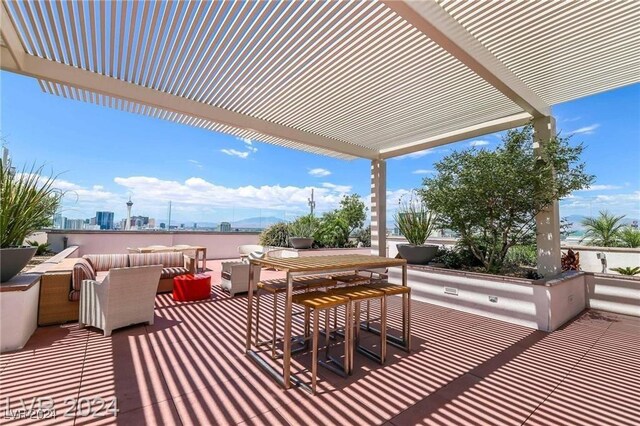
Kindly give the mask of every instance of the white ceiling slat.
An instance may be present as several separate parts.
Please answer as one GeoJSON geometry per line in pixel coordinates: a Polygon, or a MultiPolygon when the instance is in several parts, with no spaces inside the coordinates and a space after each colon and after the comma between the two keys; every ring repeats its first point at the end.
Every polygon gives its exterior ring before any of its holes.
{"type": "Polygon", "coordinates": [[[38,48],[37,50],[40,52],[40,57],[45,58],[52,59],[53,57],[52,53],[48,51],[44,43],[41,35],[41,31],[38,25],[38,22],[35,17],[30,2],[22,2],[21,4],[23,5],[26,12],[27,17],[27,21],[28,21],[33,33],[35,43],[38,48]]]}
{"type": "Polygon", "coordinates": [[[65,12],[66,8],[64,10],[62,1],[55,2],[58,13],[61,28],[62,32],[62,40],[64,41],[64,45],[65,55],[67,59],[65,62],[73,66],[78,66],[75,60],[75,56],[72,49],[72,45],[70,41],[69,35],[69,31],[67,28],[67,20],[65,12]]]}
{"type": "Polygon", "coordinates": [[[56,49],[54,49],[52,40],[49,33],[49,29],[45,19],[44,12],[39,1],[35,1],[34,4],[35,9],[37,18],[40,25],[40,28],[45,40],[47,48],[48,53],[50,58],[59,62],[63,62],[63,58],[59,58],[56,54],[56,49]]]}
{"type": "MultiPolygon", "coordinates": [[[[177,41],[176,33],[179,25],[182,21],[181,18],[184,13],[186,13],[184,9],[187,2],[178,2],[174,12],[172,16],[168,31],[165,35],[161,54],[155,68],[154,75],[150,87],[155,89],[159,88],[158,82],[162,75],[167,63],[167,56],[170,51],[172,51],[177,41]]],[[[193,3],[189,3],[189,8],[193,7],[193,3]]]]}
{"type": "Polygon", "coordinates": [[[151,43],[158,40],[158,21],[161,11],[162,6],[169,4],[164,2],[155,2],[149,27],[147,34],[147,40],[143,52],[141,53],[142,61],[137,77],[133,80],[140,85],[146,85],[145,82],[148,74],[149,62],[153,54],[153,45],[151,43]]]}
{"type": "Polygon", "coordinates": [[[106,43],[107,39],[107,34],[106,30],[107,26],[106,22],[107,22],[106,2],[101,0],[100,5],[100,55],[101,63],[100,71],[102,75],[108,75],[108,72],[106,64],[107,47],[106,43]]]}
{"type": "Polygon", "coordinates": [[[63,48],[59,34],[58,30],[59,26],[57,21],[54,16],[54,12],[51,2],[44,2],[46,12],[43,11],[46,16],[50,28],[53,35],[54,49],[57,54],[58,61],[64,63],[68,63],[64,53],[63,52],[63,48]]]}
{"type": "Polygon", "coordinates": [[[167,35],[166,31],[169,20],[174,18],[173,17],[176,12],[175,1],[169,1],[165,3],[160,24],[152,48],[153,53],[149,62],[144,84],[145,87],[154,87],[152,84],[159,66],[158,56],[165,48],[167,35]]]}
{"type": "MultiPolygon", "coordinates": [[[[18,38],[22,44],[22,46],[27,53],[37,56],[43,57],[34,42],[34,37],[32,37],[32,31],[27,24],[25,20],[24,15],[19,3],[14,0],[12,0],[5,3],[4,6],[7,11],[6,15],[3,11],[3,16],[8,16],[12,23],[15,30],[14,38],[18,38]]],[[[5,36],[3,34],[3,45],[9,46],[11,44],[11,40],[4,40],[5,36]]],[[[17,48],[17,44],[14,39],[15,49],[17,48]]],[[[2,29],[7,30],[3,25],[2,29]]]]}
{"type": "Polygon", "coordinates": [[[119,8],[120,22],[119,26],[118,49],[117,62],[114,77],[124,81],[123,56],[126,46],[127,41],[125,37],[128,8],[129,0],[121,0],[117,3],[121,6],[119,8]]]}
{"type": "Polygon", "coordinates": [[[124,69],[124,77],[123,77],[125,81],[130,81],[130,67],[132,58],[134,55],[133,47],[135,46],[134,41],[135,31],[138,15],[138,6],[141,2],[134,1],[128,25],[129,28],[128,43],[126,43],[127,51],[124,69]]]}
{"type": "Polygon", "coordinates": [[[117,2],[112,1],[110,10],[109,19],[109,24],[110,29],[109,36],[109,70],[108,75],[114,78],[117,77],[115,65],[116,51],[115,41],[116,39],[117,15],[117,2]]]}
{"type": "Polygon", "coordinates": [[[98,35],[96,29],[96,21],[98,17],[96,13],[95,2],[91,1],[89,3],[89,20],[90,26],[91,44],[91,48],[92,70],[95,72],[100,72],[98,61],[98,50],[97,41],[98,35]]]}
{"type": "Polygon", "coordinates": [[[84,64],[83,68],[91,71],[92,67],[90,61],[90,55],[89,48],[90,44],[88,40],[88,36],[92,36],[90,32],[88,31],[85,20],[85,15],[84,2],[82,1],[77,2],[80,27],[78,29],[82,43],[82,48],[84,64]]]}
{"type": "Polygon", "coordinates": [[[138,83],[140,58],[142,53],[142,47],[145,36],[150,38],[152,36],[147,31],[149,9],[151,2],[147,1],[143,5],[142,17],[141,18],[142,26],[140,29],[137,40],[137,44],[135,50],[135,58],[132,66],[133,68],[130,82],[138,83]]]}

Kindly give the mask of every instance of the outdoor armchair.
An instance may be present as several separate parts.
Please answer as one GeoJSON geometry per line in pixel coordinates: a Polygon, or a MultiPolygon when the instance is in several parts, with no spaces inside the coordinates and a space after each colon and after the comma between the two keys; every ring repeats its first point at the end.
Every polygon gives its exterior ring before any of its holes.
{"type": "Polygon", "coordinates": [[[112,330],[134,324],[143,323],[153,324],[155,296],[162,269],[161,265],[110,269],[107,275],[102,282],[94,280],[83,280],[81,289],[79,323],[81,327],[86,325],[102,329],[105,336],[111,335],[112,330]]]}

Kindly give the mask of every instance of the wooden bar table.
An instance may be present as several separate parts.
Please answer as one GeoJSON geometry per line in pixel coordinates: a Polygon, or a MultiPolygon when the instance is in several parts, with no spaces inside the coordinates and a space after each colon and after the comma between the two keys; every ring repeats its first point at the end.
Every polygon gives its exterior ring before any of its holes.
{"type": "MultiPolygon", "coordinates": [[[[276,371],[252,346],[253,296],[254,281],[253,268],[250,268],[247,314],[246,345],[246,354],[286,389],[290,389],[292,379],[290,374],[291,354],[292,298],[293,281],[295,277],[307,275],[329,274],[333,273],[392,267],[402,267],[402,285],[407,287],[407,260],[376,256],[362,255],[326,255],[292,258],[272,258],[250,259],[250,263],[261,267],[272,268],[286,272],[287,286],[285,305],[283,355],[283,367],[282,372],[276,371]]],[[[410,319],[406,317],[409,313],[407,307],[408,296],[403,294],[403,324],[407,324],[410,319]]],[[[307,388],[305,384],[294,378],[296,385],[307,388]]],[[[408,342],[408,327],[405,326],[407,335],[403,336],[408,342]]]]}

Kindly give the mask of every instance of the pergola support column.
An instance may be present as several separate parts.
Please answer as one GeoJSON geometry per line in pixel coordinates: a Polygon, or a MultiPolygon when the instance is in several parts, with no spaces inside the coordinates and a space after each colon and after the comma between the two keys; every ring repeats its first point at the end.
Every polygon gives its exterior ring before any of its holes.
{"type": "Polygon", "coordinates": [[[371,165],[371,254],[386,257],[387,253],[386,246],[386,160],[372,160],[371,165]]]}
{"type": "MultiPolygon", "coordinates": [[[[559,205],[559,201],[555,201],[549,206],[536,216],[537,250],[537,269],[539,273],[546,277],[552,276],[561,272],[560,228],[559,205]]],[[[549,142],[556,134],[556,126],[555,119],[550,116],[538,118],[533,120],[534,130],[534,155],[538,158],[540,149],[544,144],[549,142]]]]}

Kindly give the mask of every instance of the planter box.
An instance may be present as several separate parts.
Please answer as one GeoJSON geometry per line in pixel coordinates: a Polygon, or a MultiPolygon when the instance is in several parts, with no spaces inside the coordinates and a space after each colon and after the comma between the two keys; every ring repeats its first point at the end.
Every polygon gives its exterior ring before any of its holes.
{"type": "Polygon", "coordinates": [[[6,352],[21,349],[27,342],[37,327],[37,318],[40,282],[40,274],[21,274],[0,285],[0,352],[6,352]]]}
{"type": "MultiPolygon", "coordinates": [[[[568,273],[553,279],[536,281],[518,278],[450,270],[430,267],[408,267],[408,284],[412,289],[412,297],[430,303],[474,314],[550,332],[555,330],[584,310],[586,306],[585,273],[568,273]]],[[[401,279],[401,272],[399,268],[392,268],[389,273],[390,280],[398,283],[401,279]]]]}

